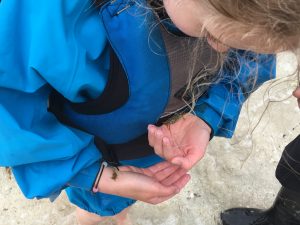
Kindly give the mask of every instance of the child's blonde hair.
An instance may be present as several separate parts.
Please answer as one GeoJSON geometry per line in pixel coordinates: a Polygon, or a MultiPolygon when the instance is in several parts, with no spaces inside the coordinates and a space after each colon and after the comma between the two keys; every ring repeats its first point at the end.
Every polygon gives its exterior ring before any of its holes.
{"type": "Polygon", "coordinates": [[[239,22],[248,28],[248,33],[254,32],[258,29],[268,37],[268,40],[263,40],[266,44],[275,45],[278,49],[289,50],[295,53],[298,62],[297,71],[294,72],[298,77],[298,85],[300,85],[300,12],[300,4],[299,0],[203,0],[210,5],[218,13],[235,21],[239,22]]]}
{"type": "Polygon", "coordinates": [[[300,39],[300,4],[299,0],[205,0],[220,14],[249,27],[249,32],[255,28],[259,29],[263,32],[272,40],[272,44],[280,45],[289,50],[293,50],[299,47],[300,39]]]}

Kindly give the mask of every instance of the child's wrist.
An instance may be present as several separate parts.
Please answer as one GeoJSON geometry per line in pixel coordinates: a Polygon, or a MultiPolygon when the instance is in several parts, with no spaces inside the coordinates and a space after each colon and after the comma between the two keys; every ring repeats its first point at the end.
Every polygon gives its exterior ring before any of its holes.
{"type": "Polygon", "coordinates": [[[117,186],[119,186],[118,178],[114,179],[117,173],[117,177],[119,175],[120,171],[115,171],[118,169],[111,167],[107,167],[105,168],[104,168],[102,176],[98,184],[98,192],[100,192],[108,194],[116,194],[117,192],[117,186]]]}

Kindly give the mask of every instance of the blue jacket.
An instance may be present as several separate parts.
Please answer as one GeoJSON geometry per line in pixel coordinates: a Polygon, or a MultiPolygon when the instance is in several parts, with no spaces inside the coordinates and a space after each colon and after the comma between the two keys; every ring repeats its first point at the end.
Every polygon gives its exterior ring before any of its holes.
{"type": "MultiPolygon", "coordinates": [[[[1,121],[0,130],[0,166],[12,166],[14,175],[24,195],[29,198],[42,198],[56,195],[67,186],[73,186],[84,189],[90,190],[99,167],[100,154],[93,142],[93,136],[81,131],[66,126],[58,122],[55,116],[47,111],[48,97],[50,90],[54,88],[72,102],[81,102],[85,101],[84,93],[96,98],[103,90],[107,81],[107,76],[109,68],[109,52],[107,46],[107,40],[102,22],[97,10],[89,4],[94,1],[86,0],[55,0],[49,1],[19,0],[1,1],[0,6],[0,114],[1,121]]],[[[235,71],[225,66],[222,75],[222,80],[210,88],[206,95],[198,100],[195,112],[212,127],[214,135],[227,137],[231,137],[235,127],[242,103],[246,100],[248,93],[256,88],[265,81],[274,77],[275,71],[274,61],[275,57],[271,55],[258,55],[240,51],[232,53],[234,58],[240,62],[235,71]],[[255,85],[250,87],[249,83],[255,76],[258,70],[259,75],[255,85]]]]}

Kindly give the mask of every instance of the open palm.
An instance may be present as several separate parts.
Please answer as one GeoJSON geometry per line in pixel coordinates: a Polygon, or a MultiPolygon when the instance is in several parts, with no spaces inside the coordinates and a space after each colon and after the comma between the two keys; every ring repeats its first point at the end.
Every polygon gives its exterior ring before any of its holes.
{"type": "Polygon", "coordinates": [[[99,190],[104,193],[116,195],[134,199],[153,204],[158,204],[171,198],[178,193],[187,184],[190,179],[190,176],[187,171],[178,166],[165,161],[164,161],[147,168],[139,168],[132,166],[120,166],[116,176],[115,179],[112,179],[113,168],[109,167],[105,168],[99,184],[99,190]]]}
{"type": "Polygon", "coordinates": [[[192,114],[186,114],[174,123],[165,125],[158,127],[153,125],[149,125],[148,130],[148,137],[149,145],[153,147],[155,151],[155,153],[164,158],[168,161],[175,164],[179,165],[185,169],[191,169],[204,155],[207,146],[209,141],[211,130],[209,126],[202,120],[196,116],[192,114]]]}

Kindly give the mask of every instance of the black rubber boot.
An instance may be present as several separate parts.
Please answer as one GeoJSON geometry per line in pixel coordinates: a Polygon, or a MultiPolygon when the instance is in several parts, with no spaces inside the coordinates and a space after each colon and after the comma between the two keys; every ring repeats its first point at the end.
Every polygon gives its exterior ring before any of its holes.
{"type": "Polygon", "coordinates": [[[299,193],[283,188],[282,187],[277,196],[273,205],[270,209],[266,210],[255,209],[247,208],[235,208],[227,210],[221,213],[221,218],[223,225],[300,225],[300,193],[299,193]]]}

